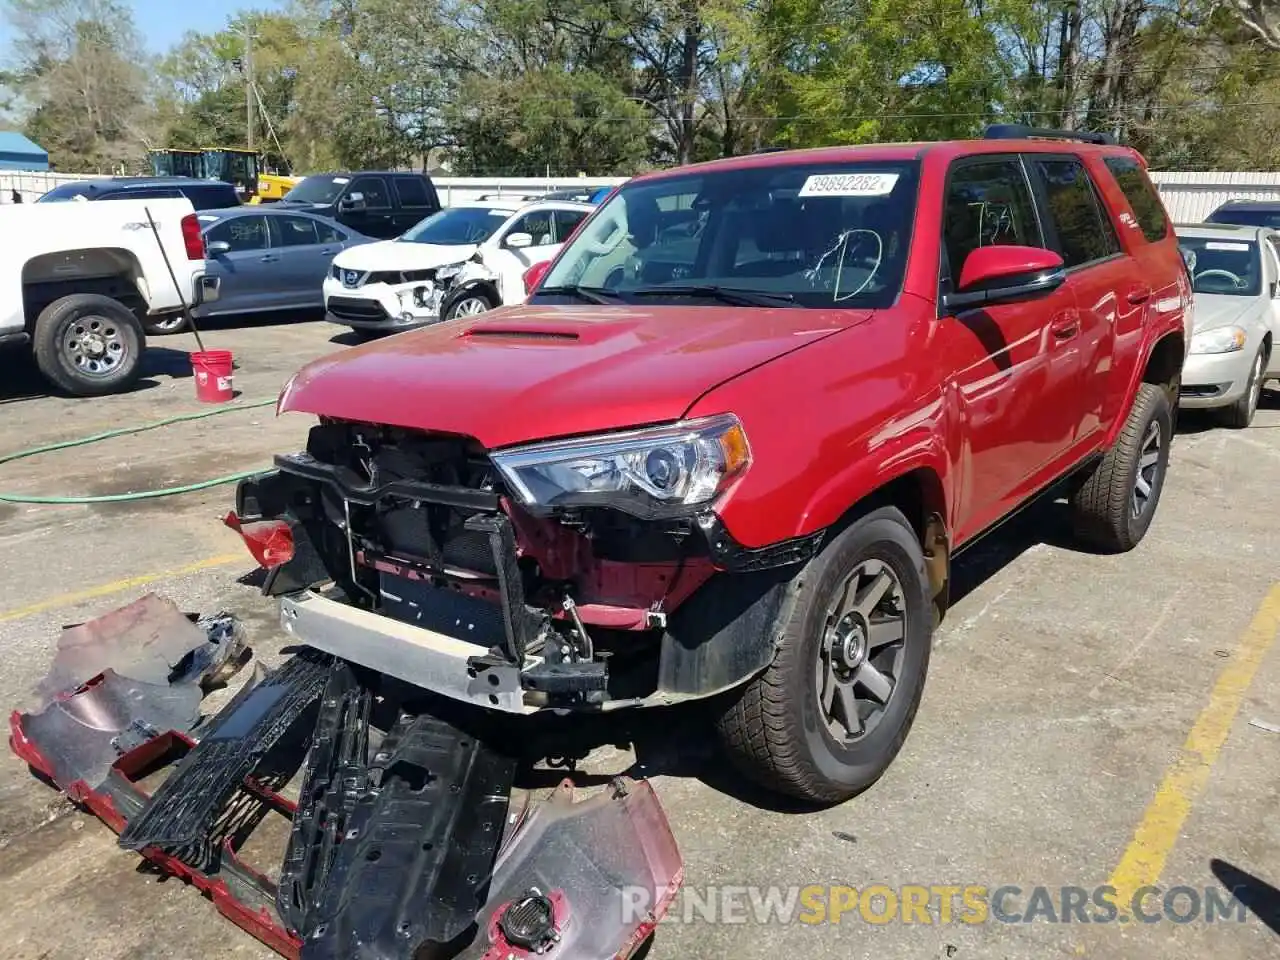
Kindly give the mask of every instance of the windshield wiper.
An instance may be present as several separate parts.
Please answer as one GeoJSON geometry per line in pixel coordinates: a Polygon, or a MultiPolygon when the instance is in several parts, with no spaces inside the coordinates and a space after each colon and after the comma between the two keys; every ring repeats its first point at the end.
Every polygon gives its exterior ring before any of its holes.
{"type": "Polygon", "coordinates": [[[658,285],[625,290],[626,294],[640,297],[665,295],[699,297],[742,306],[773,306],[795,304],[795,296],[788,293],[773,293],[715,285],[658,285]]]}
{"type": "Polygon", "coordinates": [[[539,288],[535,292],[536,296],[548,295],[571,296],[590,303],[601,305],[615,303],[620,299],[617,293],[603,288],[572,285],[539,288]]]}

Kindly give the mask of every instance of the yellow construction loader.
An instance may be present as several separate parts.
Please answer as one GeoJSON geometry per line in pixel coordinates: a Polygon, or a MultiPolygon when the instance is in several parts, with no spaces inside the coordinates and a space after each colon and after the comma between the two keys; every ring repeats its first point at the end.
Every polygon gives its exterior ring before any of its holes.
{"type": "Polygon", "coordinates": [[[183,149],[159,149],[149,151],[153,176],[183,176],[223,180],[236,186],[244,202],[251,204],[269,203],[277,201],[303,178],[274,173],[261,172],[262,159],[256,151],[234,148],[207,148],[199,150],[183,149]]]}

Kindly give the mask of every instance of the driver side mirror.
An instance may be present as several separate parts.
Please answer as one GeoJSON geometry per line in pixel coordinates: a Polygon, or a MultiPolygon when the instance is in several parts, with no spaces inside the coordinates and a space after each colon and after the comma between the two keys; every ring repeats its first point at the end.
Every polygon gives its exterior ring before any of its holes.
{"type": "Polygon", "coordinates": [[[1058,254],[1045,248],[1016,245],[1001,245],[977,248],[965,260],[955,291],[944,294],[942,303],[947,313],[987,306],[1029,300],[1056,290],[1066,279],[1064,261],[1058,254]]]}
{"type": "Polygon", "coordinates": [[[532,266],[523,273],[523,282],[526,296],[531,295],[551,267],[552,261],[543,261],[532,266]]]}
{"type": "Polygon", "coordinates": [[[362,193],[353,193],[343,197],[339,202],[339,209],[345,212],[361,211],[366,209],[366,203],[362,193]]]}
{"type": "Polygon", "coordinates": [[[504,245],[510,248],[522,248],[531,246],[533,242],[533,238],[529,233],[523,232],[516,232],[508,235],[504,241],[504,245]]]}
{"type": "Polygon", "coordinates": [[[231,251],[231,245],[225,241],[218,240],[208,243],[206,249],[208,255],[213,256],[224,254],[231,251]]]}

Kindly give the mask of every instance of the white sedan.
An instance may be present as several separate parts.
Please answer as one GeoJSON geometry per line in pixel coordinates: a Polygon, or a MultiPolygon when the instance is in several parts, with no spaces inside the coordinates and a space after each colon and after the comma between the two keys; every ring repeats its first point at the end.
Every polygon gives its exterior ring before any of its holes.
{"type": "Polygon", "coordinates": [[[370,333],[397,331],[440,321],[444,293],[469,261],[482,262],[493,277],[482,301],[466,304],[465,314],[524,299],[523,274],[532,265],[552,259],[579,223],[596,208],[588,204],[566,201],[529,201],[522,199],[462,203],[444,209],[423,220],[397,238],[343,251],[335,258],[323,285],[326,313],[330,321],[370,333]]]}
{"type": "Polygon", "coordinates": [[[1280,329],[1280,234],[1265,228],[1219,224],[1179,225],[1175,232],[1191,277],[1195,298],[1190,354],[1184,365],[1179,403],[1181,407],[1219,409],[1226,425],[1242,429],[1252,422],[1265,381],[1280,378],[1280,352],[1274,349],[1280,329]]]}

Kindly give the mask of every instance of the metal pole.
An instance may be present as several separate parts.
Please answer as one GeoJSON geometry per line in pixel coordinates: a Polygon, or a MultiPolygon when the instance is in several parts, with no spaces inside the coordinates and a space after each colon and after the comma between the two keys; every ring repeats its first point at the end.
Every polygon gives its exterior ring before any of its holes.
{"type": "Polygon", "coordinates": [[[245,33],[245,56],[244,60],[246,93],[247,149],[252,151],[253,147],[254,127],[254,109],[252,43],[251,23],[246,20],[245,33]]]}

